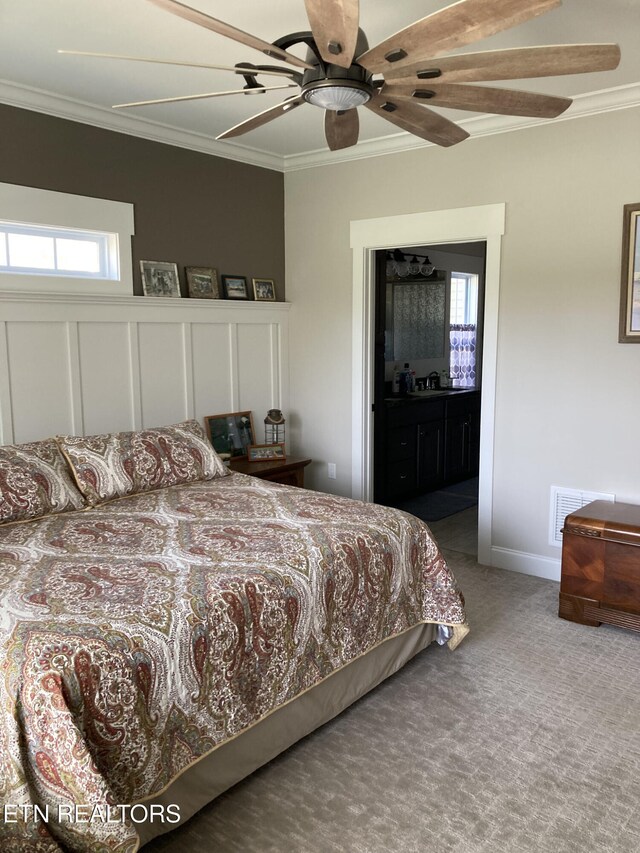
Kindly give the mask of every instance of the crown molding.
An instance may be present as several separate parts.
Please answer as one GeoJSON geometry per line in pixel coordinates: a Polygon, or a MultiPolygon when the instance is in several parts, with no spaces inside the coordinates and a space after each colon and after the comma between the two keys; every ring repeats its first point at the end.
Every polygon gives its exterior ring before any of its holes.
{"type": "MultiPolygon", "coordinates": [[[[470,133],[470,140],[483,137],[576,119],[603,113],[640,106],[640,82],[575,96],[569,109],[556,119],[543,119],[497,115],[482,115],[457,122],[470,133]]],[[[355,147],[335,152],[322,149],[284,157],[284,173],[321,166],[432,147],[433,144],[404,132],[359,142],[355,147]]]]}
{"type": "Polygon", "coordinates": [[[20,85],[0,79],[0,102],[13,106],[101,128],[232,160],[277,171],[283,171],[283,161],[281,156],[249,147],[217,141],[206,135],[115,111],[39,89],[20,85]]]}
{"type": "MultiPolygon", "coordinates": [[[[81,101],[34,88],[19,85],[6,80],[0,80],[0,102],[60,118],[76,121],[101,128],[285,173],[310,168],[426,148],[433,145],[405,132],[359,142],[357,146],[335,152],[324,149],[282,156],[235,143],[219,142],[204,134],[188,131],[135,116],[119,113],[81,101]]],[[[458,123],[471,134],[471,139],[530,128],[640,106],[640,82],[576,96],[570,108],[556,119],[541,119],[491,115],[479,115],[458,123]]]]}

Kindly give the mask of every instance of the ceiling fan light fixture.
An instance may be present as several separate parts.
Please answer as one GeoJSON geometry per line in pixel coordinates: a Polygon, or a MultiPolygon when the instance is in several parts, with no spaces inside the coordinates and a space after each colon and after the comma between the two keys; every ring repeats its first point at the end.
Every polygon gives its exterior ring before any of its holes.
{"type": "Polygon", "coordinates": [[[327,110],[340,111],[346,111],[361,106],[369,101],[372,95],[372,87],[359,81],[344,80],[346,81],[327,79],[309,84],[303,88],[302,97],[309,103],[327,110]]]}

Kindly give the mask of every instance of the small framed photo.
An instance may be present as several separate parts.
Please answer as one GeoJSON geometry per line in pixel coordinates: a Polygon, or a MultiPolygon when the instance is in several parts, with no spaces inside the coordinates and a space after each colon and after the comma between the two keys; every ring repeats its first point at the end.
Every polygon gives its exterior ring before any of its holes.
{"type": "Polygon", "coordinates": [[[274,280],[253,278],[252,281],[253,285],[254,297],[256,301],[276,301],[275,285],[274,280]]]}
{"type": "Polygon", "coordinates": [[[194,298],[221,299],[221,294],[217,270],[213,268],[203,267],[189,267],[185,268],[186,277],[189,297],[194,298]]]}
{"type": "Polygon", "coordinates": [[[140,265],[143,289],[144,296],[175,297],[180,297],[180,290],[177,265],[170,262],[141,260],[140,265]]]}
{"type": "Polygon", "coordinates": [[[260,462],[280,460],[285,462],[286,458],[285,447],[282,442],[277,444],[270,444],[250,445],[248,448],[248,462],[260,462]]]}
{"type": "Polygon", "coordinates": [[[206,432],[213,447],[224,462],[236,457],[246,457],[248,447],[254,443],[254,430],[251,410],[243,412],[235,412],[208,416],[204,418],[206,432]]]}
{"type": "Polygon", "coordinates": [[[226,298],[231,299],[248,300],[247,280],[246,277],[240,276],[223,275],[222,280],[224,285],[226,298]]]}
{"type": "Polygon", "coordinates": [[[640,343],[640,204],[629,204],[624,206],[623,223],[621,296],[620,312],[619,343],[640,343]]]}

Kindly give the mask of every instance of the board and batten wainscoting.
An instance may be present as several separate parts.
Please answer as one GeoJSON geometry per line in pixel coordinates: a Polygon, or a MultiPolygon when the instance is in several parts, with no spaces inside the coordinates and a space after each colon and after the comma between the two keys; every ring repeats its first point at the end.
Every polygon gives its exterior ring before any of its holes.
{"type": "Polygon", "coordinates": [[[195,417],[201,424],[206,415],[252,409],[259,437],[260,414],[274,407],[286,410],[289,402],[288,327],[289,305],[285,303],[234,303],[223,300],[170,299],[132,296],[118,297],[7,292],[0,294],[0,444],[22,443],[60,434],[87,435],[165,425],[195,417]]]}

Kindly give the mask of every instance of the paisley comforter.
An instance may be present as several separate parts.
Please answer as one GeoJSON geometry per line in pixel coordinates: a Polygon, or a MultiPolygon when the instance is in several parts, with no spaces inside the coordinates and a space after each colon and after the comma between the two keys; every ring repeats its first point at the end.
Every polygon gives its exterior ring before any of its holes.
{"type": "Polygon", "coordinates": [[[87,511],[74,511],[0,528],[0,848],[7,853],[68,850],[130,852],[137,848],[136,820],[144,813],[144,804],[197,760],[371,648],[423,621],[453,626],[452,647],[467,633],[462,597],[425,524],[396,510],[236,475],[167,488],[119,499],[87,511]]]}

